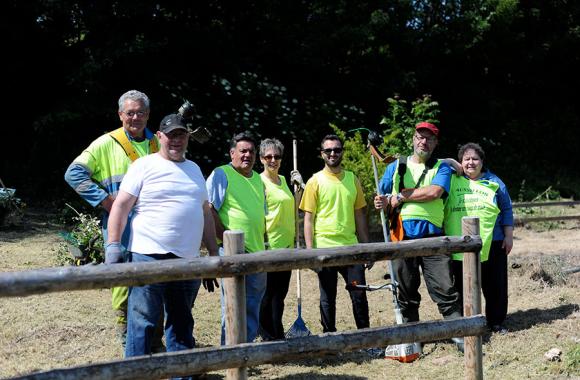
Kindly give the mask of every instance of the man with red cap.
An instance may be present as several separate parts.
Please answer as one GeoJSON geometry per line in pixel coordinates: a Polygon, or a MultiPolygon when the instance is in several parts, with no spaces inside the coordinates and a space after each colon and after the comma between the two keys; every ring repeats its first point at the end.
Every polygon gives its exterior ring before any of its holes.
{"type": "MultiPolygon", "coordinates": [[[[380,193],[386,195],[377,195],[374,200],[375,208],[389,210],[397,216],[397,220],[391,224],[393,240],[408,240],[439,236],[443,235],[442,226],[443,222],[444,200],[449,190],[452,170],[448,164],[431,156],[438,143],[439,130],[435,124],[428,122],[421,122],[416,125],[413,140],[413,154],[408,157],[402,157],[388,166],[379,184],[380,193]]],[[[419,320],[419,308],[421,297],[418,291],[420,284],[420,267],[430,296],[437,304],[440,314],[446,319],[461,317],[461,306],[459,302],[459,295],[454,285],[449,256],[432,256],[393,260],[393,269],[399,284],[399,299],[404,322],[414,322],[419,320]]],[[[452,338],[461,351],[463,347],[462,338],[452,338]]]]}

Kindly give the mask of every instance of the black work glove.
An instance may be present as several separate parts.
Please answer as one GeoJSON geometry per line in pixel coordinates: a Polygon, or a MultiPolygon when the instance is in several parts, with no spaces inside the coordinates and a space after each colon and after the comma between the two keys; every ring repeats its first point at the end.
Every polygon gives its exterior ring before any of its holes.
{"type": "Polygon", "coordinates": [[[217,280],[214,278],[210,278],[208,279],[202,279],[202,284],[205,290],[206,289],[209,293],[214,292],[214,287],[215,287],[219,288],[219,284],[217,280]]]}

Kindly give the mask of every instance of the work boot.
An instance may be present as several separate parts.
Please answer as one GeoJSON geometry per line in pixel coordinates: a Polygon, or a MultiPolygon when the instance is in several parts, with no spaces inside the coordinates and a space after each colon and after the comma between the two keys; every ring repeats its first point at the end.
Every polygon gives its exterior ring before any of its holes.
{"type": "Polygon", "coordinates": [[[385,350],[381,348],[375,347],[371,348],[365,348],[358,351],[369,356],[372,358],[375,358],[384,357],[385,350]]]}
{"type": "Polygon", "coordinates": [[[127,309],[114,309],[115,319],[115,335],[117,340],[122,344],[123,350],[125,349],[127,334],[127,309]]]}
{"type": "Polygon", "coordinates": [[[116,323],[115,326],[115,334],[116,338],[122,346],[124,351],[125,350],[127,335],[127,324],[125,323],[116,323]]]}
{"type": "Polygon", "coordinates": [[[497,333],[501,335],[505,335],[508,333],[508,329],[504,326],[500,324],[496,325],[494,325],[491,327],[491,331],[495,333],[497,333]]]}
{"type": "Polygon", "coordinates": [[[451,339],[452,341],[460,352],[463,353],[464,353],[464,338],[462,337],[454,337],[451,339]]]}

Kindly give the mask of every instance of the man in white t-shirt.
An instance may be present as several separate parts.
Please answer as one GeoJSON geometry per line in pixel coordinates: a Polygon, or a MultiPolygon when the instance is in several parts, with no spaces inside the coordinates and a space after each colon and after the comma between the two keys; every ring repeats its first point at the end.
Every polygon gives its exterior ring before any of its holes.
{"type": "MultiPolygon", "coordinates": [[[[198,257],[202,239],[211,256],[218,256],[218,250],[215,229],[208,200],[204,178],[198,165],[184,158],[190,133],[180,115],[172,114],[164,118],[157,133],[160,143],[160,152],[140,158],[131,165],[121,184],[119,193],[113,204],[109,218],[108,242],[105,248],[107,265],[120,262],[124,249],[120,241],[129,213],[133,208],[134,214],[131,223],[131,234],[127,248],[131,254],[131,262],[154,262],[160,260],[198,257]]],[[[191,312],[201,281],[197,280],[185,280],[136,286],[129,289],[128,313],[128,327],[125,357],[151,354],[151,343],[156,321],[164,308],[166,345],[168,352],[193,348],[195,344],[193,333],[194,322],[191,312]]],[[[204,285],[208,291],[213,291],[215,279],[203,279],[204,285]]]]}

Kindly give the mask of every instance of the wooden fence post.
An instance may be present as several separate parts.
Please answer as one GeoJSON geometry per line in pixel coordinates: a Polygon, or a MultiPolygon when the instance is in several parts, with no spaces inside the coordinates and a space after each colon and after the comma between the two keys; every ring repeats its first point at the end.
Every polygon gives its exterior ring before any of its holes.
{"type": "MultiPolygon", "coordinates": [[[[464,314],[465,317],[481,314],[481,276],[480,251],[475,252],[465,252],[463,258],[463,292],[464,314]]],[[[464,341],[465,365],[465,379],[483,379],[482,348],[482,340],[481,336],[465,336],[464,341]]],[[[462,231],[463,235],[480,235],[479,217],[464,217],[462,220],[462,231]]]]}
{"type": "MultiPolygon", "coordinates": [[[[224,295],[226,308],[225,329],[225,335],[226,345],[245,343],[247,339],[246,314],[245,276],[235,276],[234,278],[223,278],[224,295]]],[[[223,238],[225,256],[231,256],[244,253],[244,232],[237,230],[225,231],[223,238]]],[[[235,379],[243,380],[247,379],[247,367],[228,369],[226,373],[226,379],[231,380],[235,379]]]]}

